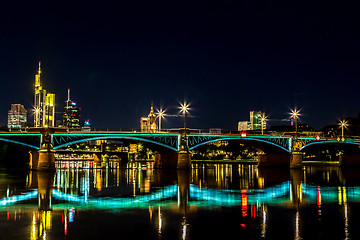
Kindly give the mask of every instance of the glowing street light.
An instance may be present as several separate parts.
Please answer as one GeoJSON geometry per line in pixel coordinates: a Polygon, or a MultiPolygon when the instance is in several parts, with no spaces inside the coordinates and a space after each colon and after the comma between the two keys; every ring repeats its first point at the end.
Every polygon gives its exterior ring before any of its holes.
{"type": "Polygon", "coordinates": [[[344,127],[345,129],[348,125],[346,120],[341,120],[339,124],[342,130],[342,141],[344,141],[345,140],[344,135],[344,127]]]}
{"type": "Polygon", "coordinates": [[[263,136],[264,125],[264,123],[266,127],[266,123],[267,117],[266,116],[262,116],[260,117],[261,123],[261,131],[263,136]]]}
{"type": "Polygon", "coordinates": [[[187,146],[187,141],[186,126],[186,117],[188,112],[190,108],[188,107],[191,105],[185,102],[184,103],[180,103],[180,114],[181,112],[184,116],[184,140],[187,146]]]}
{"type": "Polygon", "coordinates": [[[159,119],[159,131],[161,131],[161,122],[162,118],[165,118],[165,110],[162,109],[162,108],[159,110],[157,110],[157,114],[159,119]]]}
{"type": "Polygon", "coordinates": [[[297,133],[297,121],[300,115],[299,113],[301,111],[299,110],[294,109],[296,110],[291,110],[291,119],[292,117],[295,121],[295,130],[296,130],[295,132],[297,133]]]}

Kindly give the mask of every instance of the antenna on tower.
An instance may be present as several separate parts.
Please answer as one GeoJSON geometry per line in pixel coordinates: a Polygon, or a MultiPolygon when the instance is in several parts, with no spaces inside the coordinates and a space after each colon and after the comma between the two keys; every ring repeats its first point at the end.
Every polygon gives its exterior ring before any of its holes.
{"type": "Polygon", "coordinates": [[[68,89],[68,101],[70,101],[70,89],[68,89]]]}
{"type": "Polygon", "coordinates": [[[39,65],[38,72],[39,76],[41,73],[41,62],[39,60],[39,65]]]}

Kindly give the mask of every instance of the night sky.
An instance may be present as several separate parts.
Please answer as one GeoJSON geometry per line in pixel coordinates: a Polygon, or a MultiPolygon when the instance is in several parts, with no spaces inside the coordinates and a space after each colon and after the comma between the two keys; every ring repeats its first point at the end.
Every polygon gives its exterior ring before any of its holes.
{"type": "MultiPolygon", "coordinates": [[[[148,114],[152,100],[156,108],[163,106],[169,114],[176,114],[179,103],[185,99],[192,104],[191,117],[187,124],[192,128],[211,128],[236,129],[238,120],[249,120],[249,110],[263,110],[272,120],[270,125],[282,125],[281,119],[289,118],[290,107],[301,109],[301,120],[318,129],[345,116],[356,116],[360,111],[359,87],[360,83],[360,15],[357,7],[349,1],[235,1],[121,1],[116,5],[99,1],[80,4],[58,1],[45,5],[30,1],[27,5],[17,1],[13,6],[3,4],[0,9],[0,125],[7,125],[7,113],[12,103],[23,103],[30,114],[34,96],[33,87],[38,61],[42,62],[42,83],[45,89],[56,94],[57,119],[62,119],[62,111],[68,88],[71,88],[71,97],[83,110],[82,119],[90,119],[92,127],[127,129],[140,128],[140,117],[148,114]]],[[[182,118],[170,117],[162,123],[164,128],[182,127],[182,118]]],[[[28,120],[33,121],[31,113],[28,120]]]]}

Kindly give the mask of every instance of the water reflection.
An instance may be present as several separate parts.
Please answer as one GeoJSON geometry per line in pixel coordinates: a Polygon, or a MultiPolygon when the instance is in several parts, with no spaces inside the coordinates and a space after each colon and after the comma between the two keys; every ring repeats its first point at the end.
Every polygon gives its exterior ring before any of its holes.
{"type": "MultiPolygon", "coordinates": [[[[256,238],[268,239],[277,236],[272,229],[276,228],[278,215],[287,212],[285,225],[290,225],[286,231],[292,230],[291,234],[293,239],[300,239],[307,234],[306,229],[313,228],[305,223],[315,219],[321,220],[324,210],[329,215],[329,206],[338,206],[343,214],[341,220],[344,239],[350,239],[351,223],[349,219],[350,211],[350,204],[358,204],[360,200],[360,186],[353,183],[360,183],[360,179],[354,171],[335,168],[322,168],[308,167],[303,170],[269,169],[259,169],[255,166],[249,165],[226,164],[222,165],[196,164],[191,171],[161,170],[153,169],[151,164],[143,164],[124,168],[118,165],[101,168],[81,167],[74,165],[58,169],[54,172],[29,172],[27,176],[1,176],[0,187],[0,212],[4,213],[6,222],[23,222],[29,226],[26,239],[45,239],[54,234],[65,236],[75,234],[69,225],[85,224],[83,220],[93,214],[111,216],[116,213],[131,219],[127,213],[131,210],[132,214],[141,216],[146,213],[147,224],[153,227],[156,233],[152,238],[174,238],[188,239],[200,229],[206,229],[210,234],[212,224],[222,227],[232,226],[233,230],[239,228],[249,234],[253,232],[257,234],[256,238]],[[219,222],[208,222],[212,214],[216,214],[219,222]],[[236,228],[232,223],[237,222],[236,228]]],[[[147,229],[145,223],[141,223],[143,227],[147,229]]],[[[124,221],[117,218],[113,221],[124,221]]],[[[335,212],[332,217],[337,218],[335,212]]]]}

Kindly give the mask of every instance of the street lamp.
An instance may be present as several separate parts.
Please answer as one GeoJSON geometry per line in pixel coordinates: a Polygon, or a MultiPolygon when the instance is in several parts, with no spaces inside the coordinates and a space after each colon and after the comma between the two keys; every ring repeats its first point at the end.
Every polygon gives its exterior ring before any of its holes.
{"type": "Polygon", "coordinates": [[[260,117],[261,123],[261,130],[262,136],[264,134],[263,129],[264,131],[264,122],[266,124],[267,117],[263,115],[263,116],[260,117]]]}
{"type": "Polygon", "coordinates": [[[180,103],[180,114],[181,112],[184,116],[184,140],[186,143],[187,146],[187,142],[186,127],[186,118],[188,111],[190,108],[189,109],[189,104],[185,102],[184,103],[180,103]]]}
{"type": "Polygon", "coordinates": [[[342,141],[344,141],[345,140],[344,135],[344,128],[348,127],[347,126],[347,121],[345,120],[341,120],[339,124],[342,130],[342,141]]]}
{"type": "Polygon", "coordinates": [[[298,120],[300,113],[299,115],[300,110],[298,110],[294,109],[296,110],[291,110],[291,119],[292,117],[295,121],[295,130],[296,130],[295,132],[297,133],[297,118],[298,120]]]}
{"type": "Polygon", "coordinates": [[[165,110],[161,109],[159,110],[157,110],[157,114],[159,119],[159,131],[161,131],[161,121],[163,117],[164,119],[165,115],[165,110]]]}

